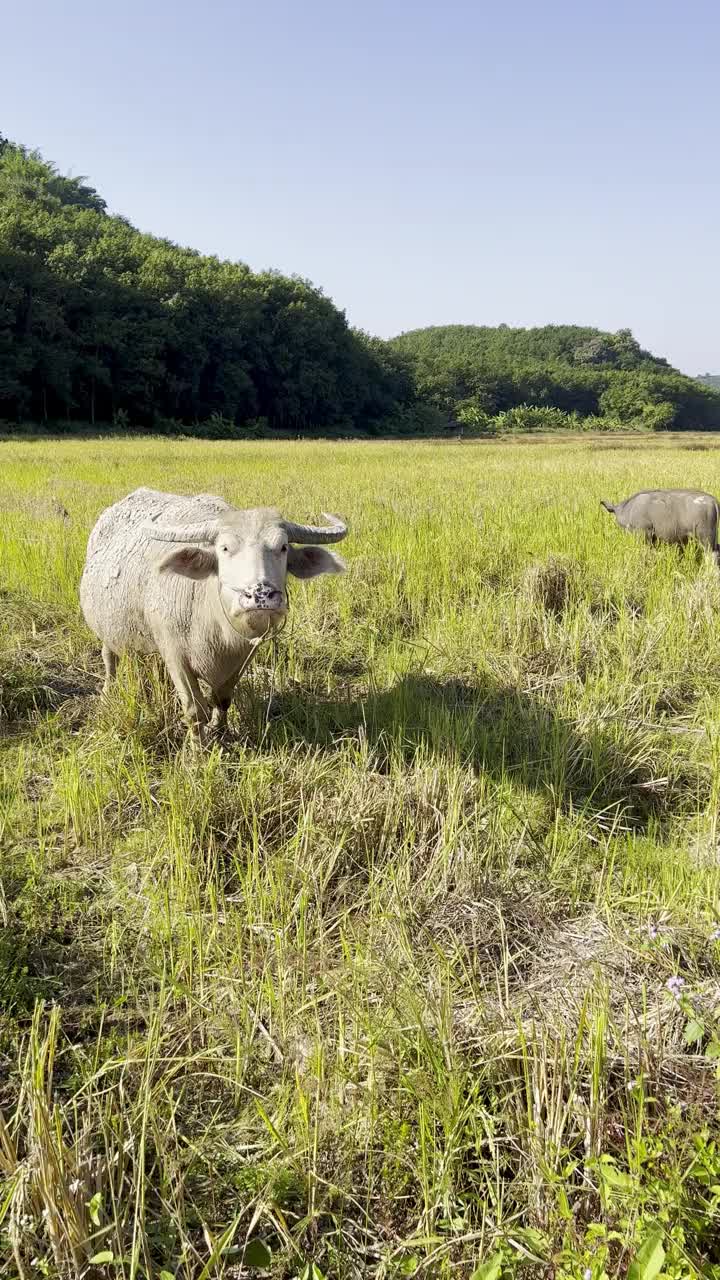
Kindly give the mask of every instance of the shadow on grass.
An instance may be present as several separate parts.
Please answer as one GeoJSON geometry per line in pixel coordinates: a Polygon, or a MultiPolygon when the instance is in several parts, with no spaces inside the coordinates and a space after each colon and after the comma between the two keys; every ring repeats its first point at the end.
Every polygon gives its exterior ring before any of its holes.
{"type": "Polygon", "coordinates": [[[635,729],[621,721],[600,720],[588,729],[582,729],[543,700],[522,690],[485,679],[476,683],[408,674],[388,690],[354,700],[322,699],[299,688],[274,699],[265,742],[277,746],[290,740],[330,749],[362,731],[382,768],[388,769],[390,760],[399,756],[409,764],[420,757],[441,763],[453,759],[493,777],[552,794],[557,808],[584,812],[607,830],[621,825],[644,831],[651,822],[656,828],[690,801],[697,809],[699,784],[694,769],[675,749],[670,759],[659,729],[635,729]]]}
{"type": "MultiPolygon", "coordinates": [[[[709,781],[682,740],[662,727],[629,722],[623,718],[602,717],[580,724],[558,710],[550,699],[485,676],[476,680],[442,679],[421,672],[404,675],[389,689],[353,696],[327,696],[298,684],[273,699],[271,715],[266,723],[267,704],[250,685],[240,686],[239,736],[261,751],[291,745],[309,745],[331,753],[340,749],[344,741],[362,735],[373,753],[376,770],[388,772],[394,760],[409,766],[424,759],[442,766],[454,761],[501,781],[548,794],[559,811],[584,813],[600,830],[636,829],[662,836],[664,825],[679,814],[698,810],[709,797],[709,781]]],[[[97,704],[96,681],[83,673],[83,681],[50,679],[29,681],[9,716],[0,714],[0,737],[43,713],[76,708],[72,728],[93,716],[97,704]]],[[[142,671],[148,709],[161,709],[147,720],[145,738],[162,754],[175,755],[185,734],[178,705],[161,668],[147,687],[147,670],[142,671]]]]}
{"type": "Polygon", "coordinates": [[[0,741],[6,736],[15,735],[35,725],[44,717],[63,708],[68,725],[82,723],[89,712],[89,698],[98,690],[98,680],[84,671],[72,671],[57,663],[43,664],[37,656],[18,654],[11,660],[0,657],[0,741]]]}

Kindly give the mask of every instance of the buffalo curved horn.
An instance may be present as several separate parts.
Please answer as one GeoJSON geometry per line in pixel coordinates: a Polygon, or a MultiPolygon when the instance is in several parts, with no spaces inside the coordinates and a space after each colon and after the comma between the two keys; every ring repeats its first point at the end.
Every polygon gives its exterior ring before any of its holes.
{"type": "Polygon", "coordinates": [[[173,543],[199,543],[212,544],[217,537],[219,526],[218,521],[210,521],[197,524],[177,527],[165,526],[157,526],[151,523],[143,524],[142,531],[145,535],[154,540],[173,543]]]}
{"type": "Polygon", "coordinates": [[[294,543],[304,545],[318,545],[338,542],[345,538],[348,532],[348,527],[345,522],[330,514],[323,512],[323,518],[329,523],[325,526],[317,526],[298,524],[284,520],[283,525],[289,540],[294,543]]]}

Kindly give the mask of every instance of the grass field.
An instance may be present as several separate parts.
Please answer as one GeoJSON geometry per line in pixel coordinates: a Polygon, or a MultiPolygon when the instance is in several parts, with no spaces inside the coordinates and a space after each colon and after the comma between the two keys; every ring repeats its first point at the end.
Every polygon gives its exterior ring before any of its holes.
{"type": "Polygon", "coordinates": [[[501,1277],[720,1276],[720,1133],[716,1072],[720,1043],[720,772],[720,575],[698,550],[652,549],[618,530],[597,502],[653,485],[697,486],[720,494],[720,447],[694,438],[466,443],[250,444],[117,440],[0,443],[0,1256],[7,1276],[217,1277],[501,1277]],[[348,518],[347,576],[294,585],[290,623],[242,683],[232,715],[233,740],[198,755],[187,748],[177,706],[152,660],[124,662],[115,691],[101,702],[99,647],[80,619],[77,590],[88,533],[100,509],[138,485],[219,493],[241,506],[271,503],[300,521],[330,510],[348,518]]]}

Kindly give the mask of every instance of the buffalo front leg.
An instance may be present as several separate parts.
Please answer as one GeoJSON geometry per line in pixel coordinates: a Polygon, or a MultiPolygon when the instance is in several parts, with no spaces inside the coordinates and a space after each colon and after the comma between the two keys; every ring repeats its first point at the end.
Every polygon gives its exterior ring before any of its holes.
{"type": "Polygon", "coordinates": [[[102,657],[105,669],[105,679],[103,687],[103,693],[107,693],[116,674],[118,662],[118,655],[106,644],[102,644],[102,657]]]}
{"type": "Polygon", "coordinates": [[[195,737],[201,738],[203,729],[208,722],[210,714],[208,705],[201,691],[197,678],[192,670],[182,660],[173,656],[163,655],[167,669],[180,700],[186,722],[195,737]]]}
{"type": "Polygon", "coordinates": [[[217,689],[212,690],[211,698],[212,706],[212,712],[210,722],[210,730],[213,735],[221,736],[227,731],[227,718],[238,676],[236,672],[221,686],[217,689]]]}

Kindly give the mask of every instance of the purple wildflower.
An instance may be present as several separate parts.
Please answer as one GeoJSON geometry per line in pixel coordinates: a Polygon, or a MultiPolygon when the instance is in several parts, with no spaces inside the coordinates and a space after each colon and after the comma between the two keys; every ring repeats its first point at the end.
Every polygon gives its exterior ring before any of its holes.
{"type": "Polygon", "coordinates": [[[683,989],[685,986],[685,981],[682,977],[675,975],[668,979],[665,985],[667,989],[676,1001],[680,999],[683,989]]]}

